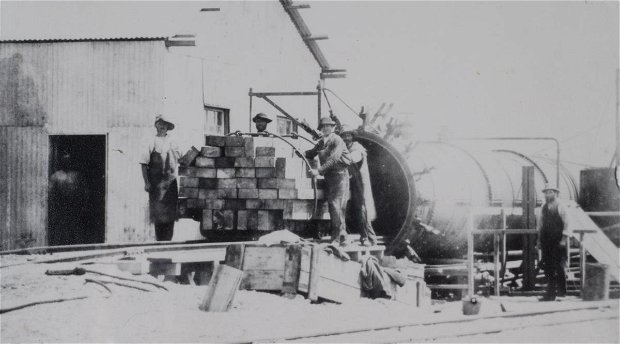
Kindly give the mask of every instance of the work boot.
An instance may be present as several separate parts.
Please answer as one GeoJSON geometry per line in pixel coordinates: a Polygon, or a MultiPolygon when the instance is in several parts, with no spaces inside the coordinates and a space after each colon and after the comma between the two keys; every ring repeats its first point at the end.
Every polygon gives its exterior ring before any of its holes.
{"type": "Polygon", "coordinates": [[[340,243],[339,241],[340,247],[344,247],[348,245],[347,238],[345,235],[341,235],[339,239],[340,243]]]}
{"type": "Polygon", "coordinates": [[[360,245],[364,247],[368,247],[372,246],[372,243],[365,239],[360,239],[360,245]]]}

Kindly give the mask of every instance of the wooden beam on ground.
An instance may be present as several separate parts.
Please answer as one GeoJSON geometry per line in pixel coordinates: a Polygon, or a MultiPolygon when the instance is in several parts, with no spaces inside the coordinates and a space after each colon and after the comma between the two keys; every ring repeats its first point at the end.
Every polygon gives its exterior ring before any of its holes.
{"type": "Polygon", "coordinates": [[[204,299],[200,307],[201,310],[209,312],[225,312],[229,310],[240,285],[243,273],[241,270],[225,265],[220,265],[211,282],[204,299]]]}

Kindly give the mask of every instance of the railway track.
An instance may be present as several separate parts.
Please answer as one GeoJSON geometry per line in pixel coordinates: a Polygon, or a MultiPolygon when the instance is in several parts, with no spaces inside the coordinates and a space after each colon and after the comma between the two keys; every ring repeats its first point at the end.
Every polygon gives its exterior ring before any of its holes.
{"type": "Polygon", "coordinates": [[[573,324],[591,321],[601,321],[618,319],[618,300],[605,302],[595,302],[561,309],[531,312],[525,312],[505,313],[497,315],[466,317],[461,316],[450,319],[408,323],[402,322],[373,327],[360,327],[327,331],[309,330],[302,334],[267,338],[257,338],[241,341],[250,343],[281,342],[365,342],[381,343],[443,341],[455,338],[498,333],[506,331],[513,331],[527,328],[544,327],[573,324]]]}

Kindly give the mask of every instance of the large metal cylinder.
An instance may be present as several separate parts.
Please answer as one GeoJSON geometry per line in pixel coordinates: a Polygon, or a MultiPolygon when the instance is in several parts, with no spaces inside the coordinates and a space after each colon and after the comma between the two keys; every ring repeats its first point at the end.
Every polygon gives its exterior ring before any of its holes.
{"type": "MultiPolygon", "coordinates": [[[[378,136],[364,131],[357,131],[357,140],[367,149],[372,187],[377,207],[377,218],[373,225],[378,233],[392,239],[401,230],[411,228],[416,217],[437,230],[438,232],[412,231],[411,241],[418,254],[423,257],[460,257],[466,250],[466,232],[469,213],[472,207],[480,208],[507,207],[511,228],[519,228],[522,196],[521,187],[523,166],[534,166],[536,188],[541,190],[544,184],[555,181],[555,163],[531,158],[515,151],[504,150],[473,152],[447,142],[418,142],[405,153],[401,153],[390,143],[378,136]]],[[[564,169],[560,169],[560,190],[563,198],[577,199],[577,186],[571,175],[564,169]]],[[[497,216],[476,217],[476,225],[482,228],[493,228],[501,224],[497,216]]],[[[543,196],[540,190],[537,194],[537,202],[542,204],[543,196]]]]}

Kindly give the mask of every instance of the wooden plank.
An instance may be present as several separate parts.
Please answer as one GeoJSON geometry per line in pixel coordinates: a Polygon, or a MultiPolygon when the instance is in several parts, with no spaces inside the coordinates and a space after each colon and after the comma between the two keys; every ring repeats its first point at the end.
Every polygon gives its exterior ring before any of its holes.
{"type": "Polygon", "coordinates": [[[286,248],[284,269],[283,276],[282,293],[288,297],[296,295],[298,289],[300,272],[302,251],[300,245],[290,245],[286,248]]]}
{"type": "Polygon", "coordinates": [[[319,252],[320,258],[320,268],[319,279],[317,283],[317,296],[323,298],[333,301],[342,303],[359,299],[361,295],[360,279],[361,263],[350,261],[344,261],[322,250],[319,252]]]}
{"type": "Polygon", "coordinates": [[[235,295],[239,288],[243,272],[227,265],[220,265],[211,282],[206,294],[200,307],[201,310],[209,312],[223,312],[228,311],[232,304],[235,295]]]}
{"type": "Polygon", "coordinates": [[[469,285],[465,284],[427,284],[426,286],[431,289],[450,290],[467,290],[469,285]]]}
{"type": "Polygon", "coordinates": [[[286,247],[282,246],[258,247],[247,246],[245,249],[245,255],[243,267],[243,270],[277,270],[284,271],[286,247]]]}
{"type": "Polygon", "coordinates": [[[279,270],[245,270],[243,273],[243,278],[241,284],[242,289],[252,290],[275,291],[281,291],[284,278],[284,269],[279,270]]]}
{"type": "Polygon", "coordinates": [[[318,296],[325,299],[336,302],[341,303],[353,302],[358,301],[361,297],[361,290],[358,285],[357,288],[348,284],[343,283],[340,281],[327,278],[321,277],[319,283],[319,287],[318,296]]]}
{"type": "Polygon", "coordinates": [[[314,301],[318,301],[318,285],[321,272],[320,258],[321,256],[321,248],[317,245],[313,245],[311,249],[311,258],[309,268],[308,294],[307,296],[309,300],[314,301]]]}
{"type": "Polygon", "coordinates": [[[226,259],[226,253],[227,249],[223,247],[213,248],[183,252],[176,252],[158,253],[147,255],[147,260],[154,263],[179,263],[202,262],[222,261],[226,259]]]}
{"type": "Polygon", "coordinates": [[[244,244],[233,244],[226,247],[225,264],[234,268],[243,269],[245,246],[244,244]]]}

